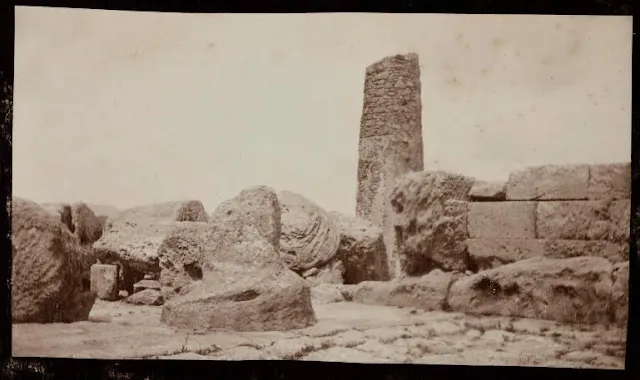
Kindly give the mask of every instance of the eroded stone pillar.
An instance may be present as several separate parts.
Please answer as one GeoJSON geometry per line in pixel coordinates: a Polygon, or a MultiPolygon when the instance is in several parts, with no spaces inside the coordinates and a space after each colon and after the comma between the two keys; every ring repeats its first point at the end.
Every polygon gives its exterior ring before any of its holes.
{"type": "Polygon", "coordinates": [[[424,170],[421,115],[422,109],[419,59],[416,53],[386,57],[366,68],[363,111],[361,122],[359,145],[358,181],[356,215],[383,228],[385,241],[391,274],[395,277],[399,275],[399,269],[396,257],[395,242],[389,195],[396,178],[404,173],[424,170]]]}

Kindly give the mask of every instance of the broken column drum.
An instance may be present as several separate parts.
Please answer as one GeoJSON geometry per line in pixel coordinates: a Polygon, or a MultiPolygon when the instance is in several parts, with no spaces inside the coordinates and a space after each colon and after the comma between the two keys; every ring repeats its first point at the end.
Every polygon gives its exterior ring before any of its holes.
{"type": "Polygon", "coordinates": [[[410,54],[387,57],[369,66],[366,70],[363,109],[359,141],[359,157],[357,178],[356,215],[383,228],[390,271],[393,277],[399,274],[395,251],[393,223],[390,219],[391,209],[389,194],[396,178],[400,175],[415,171],[422,171],[424,167],[421,115],[422,111],[420,72],[418,54],[410,54]]]}

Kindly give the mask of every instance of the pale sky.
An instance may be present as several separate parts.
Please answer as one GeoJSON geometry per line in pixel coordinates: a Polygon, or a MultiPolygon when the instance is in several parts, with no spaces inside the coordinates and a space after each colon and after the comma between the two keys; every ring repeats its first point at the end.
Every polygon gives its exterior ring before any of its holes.
{"type": "Polygon", "coordinates": [[[528,166],[545,164],[629,162],[631,153],[631,17],[475,15],[331,14],[183,14],[16,7],[16,25],[13,151],[13,194],[40,202],[87,202],[125,207],[181,199],[201,199],[210,214],[218,204],[252,185],[262,185],[303,194],[326,209],[355,215],[357,156],[365,67],[390,54],[418,52],[421,65],[425,170],[448,170],[487,180],[506,179],[510,172],[528,166]]]}

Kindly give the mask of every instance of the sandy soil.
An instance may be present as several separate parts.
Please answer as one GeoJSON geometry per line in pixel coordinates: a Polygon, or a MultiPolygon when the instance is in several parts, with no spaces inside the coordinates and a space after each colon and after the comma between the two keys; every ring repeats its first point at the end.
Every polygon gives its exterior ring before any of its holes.
{"type": "Polygon", "coordinates": [[[66,324],[25,324],[13,325],[13,357],[54,357],[132,359],[269,360],[273,359],[378,363],[405,363],[540,366],[624,369],[626,330],[614,327],[596,326],[570,326],[547,321],[501,317],[478,317],[458,313],[428,312],[413,309],[365,305],[347,302],[314,305],[319,323],[309,328],[284,332],[256,332],[246,333],[218,331],[206,334],[197,334],[174,330],[160,323],[161,307],[132,305],[122,302],[97,301],[88,321],[66,324]]]}

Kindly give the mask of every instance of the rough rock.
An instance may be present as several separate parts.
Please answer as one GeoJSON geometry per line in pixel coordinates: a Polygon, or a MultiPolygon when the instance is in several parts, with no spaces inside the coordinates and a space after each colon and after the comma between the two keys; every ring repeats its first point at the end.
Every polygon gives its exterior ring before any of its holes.
{"type": "Polygon", "coordinates": [[[142,305],[159,306],[163,304],[164,300],[161,292],[157,289],[145,289],[140,291],[133,294],[125,299],[126,302],[131,304],[142,305]]]}
{"type": "Polygon", "coordinates": [[[468,195],[471,201],[504,201],[506,198],[506,183],[498,181],[482,181],[476,180],[470,190],[468,195]]]}
{"type": "Polygon", "coordinates": [[[589,181],[589,165],[583,164],[571,164],[569,165],[551,165],[532,167],[512,173],[509,177],[506,187],[506,200],[586,200],[589,181]]]}
{"type": "Polygon", "coordinates": [[[218,329],[228,329],[242,331],[286,330],[307,327],[317,322],[311,305],[310,290],[302,278],[287,268],[279,254],[280,234],[280,207],[277,196],[271,188],[260,186],[244,190],[236,197],[222,203],[212,214],[206,234],[202,267],[203,279],[192,284],[187,294],[175,296],[163,305],[161,321],[173,327],[198,331],[218,329]]]}
{"type": "Polygon", "coordinates": [[[537,209],[536,228],[538,237],[549,239],[594,240],[605,240],[623,244],[629,242],[630,226],[630,200],[619,200],[617,201],[571,201],[539,202],[537,209]]]}
{"type": "Polygon", "coordinates": [[[102,234],[104,225],[87,204],[80,202],[71,205],[72,217],[72,221],[75,230],[75,234],[78,238],[81,244],[86,245],[92,244],[100,238],[102,234]]]}
{"type": "Polygon", "coordinates": [[[101,264],[93,264],[90,269],[90,281],[91,291],[95,292],[99,299],[113,301],[118,299],[119,287],[119,268],[117,265],[101,264]]]}
{"type": "Polygon", "coordinates": [[[176,294],[185,294],[183,287],[191,283],[202,279],[202,263],[203,259],[206,235],[210,225],[206,223],[193,222],[191,223],[185,223],[175,227],[163,241],[158,249],[159,264],[161,269],[160,280],[163,296],[167,300],[171,298],[176,294]]]}
{"type": "Polygon", "coordinates": [[[308,282],[313,285],[322,284],[344,284],[344,276],[345,268],[342,261],[335,257],[319,268],[313,268],[302,273],[302,277],[308,282]]]}
{"type": "Polygon", "coordinates": [[[628,322],[629,302],[629,263],[628,261],[624,263],[619,263],[614,266],[613,279],[612,300],[616,324],[620,326],[626,326],[628,322]]]}
{"type": "Polygon", "coordinates": [[[532,239],[536,237],[536,202],[482,202],[480,203],[469,203],[468,226],[469,236],[472,238],[530,238],[532,239]]]}
{"type": "Polygon", "coordinates": [[[101,237],[103,228],[103,222],[96,215],[86,203],[78,202],[73,204],[57,203],[43,203],[42,207],[53,215],[60,217],[60,221],[79,239],[80,244],[85,245],[90,245],[101,237]]]}
{"type": "Polygon", "coordinates": [[[83,274],[87,272],[95,260],[91,251],[80,245],[78,240],[59,219],[34,202],[18,198],[12,198],[12,281],[11,298],[12,322],[17,323],[47,323],[86,320],[95,301],[96,294],[90,291],[90,285],[83,282],[83,274]]]}
{"type": "Polygon", "coordinates": [[[588,198],[591,200],[628,199],[631,197],[631,163],[615,163],[613,164],[605,164],[591,165],[590,170],[590,175],[588,189],[588,198]]]}
{"type": "Polygon", "coordinates": [[[481,272],[475,275],[458,279],[451,287],[448,300],[452,311],[480,314],[488,314],[518,317],[539,318],[563,322],[598,323],[608,323],[611,318],[610,299],[611,295],[613,266],[606,259],[593,257],[579,257],[566,259],[532,258],[481,272]]]}
{"type": "Polygon", "coordinates": [[[206,222],[209,219],[203,204],[199,201],[193,200],[185,203],[178,209],[176,217],[176,221],[206,222]]]}
{"type": "Polygon", "coordinates": [[[355,289],[352,294],[352,300],[359,303],[375,305],[393,306],[400,307],[412,307],[429,311],[440,310],[448,310],[447,300],[449,288],[453,282],[458,276],[436,269],[421,277],[409,277],[401,279],[395,279],[388,282],[374,281],[370,281],[362,282],[355,286],[355,289]]]}
{"type": "Polygon", "coordinates": [[[133,291],[135,293],[137,293],[143,290],[150,289],[161,291],[161,286],[159,281],[153,280],[146,280],[144,279],[134,284],[133,291]]]}
{"type": "Polygon", "coordinates": [[[345,270],[344,275],[344,283],[349,284],[356,284],[363,281],[385,281],[390,279],[389,266],[387,258],[382,229],[363,219],[355,217],[351,217],[335,212],[329,213],[339,227],[340,235],[340,241],[337,256],[342,262],[345,270]]]}
{"type": "Polygon", "coordinates": [[[628,261],[628,246],[604,241],[555,240],[539,239],[522,239],[484,238],[482,239],[467,239],[467,246],[470,258],[478,270],[489,269],[521,260],[537,257],[564,258],[583,256],[603,257],[612,262],[628,261]]]}
{"type": "Polygon", "coordinates": [[[312,304],[323,304],[341,302],[345,301],[345,298],[339,286],[331,284],[319,284],[310,288],[312,304]]]}
{"type": "MultiPolygon", "coordinates": [[[[164,238],[172,231],[175,226],[189,221],[177,221],[179,212],[188,202],[168,202],[136,207],[122,211],[117,218],[107,220],[102,237],[92,245],[98,252],[99,258],[106,262],[111,262],[116,258],[120,260],[133,269],[142,273],[155,272],[160,272],[159,261],[157,251],[164,238]]],[[[181,218],[186,220],[186,214],[182,214],[181,218]]]]}
{"type": "Polygon", "coordinates": [[[287,191],[283,191],[278,194],[281,210],[281,217],[282,225],[281,229],[280,250],[282,256],[291,270],[301,273],[312,268],[319,268],[330,261],[336,255],[340,241],[340,232],[333,219],[326,212],[313,202],[298,194],[287,191]]]}
{"type": "Polygon", "coordinates": [[[405,175],[398,180],[391,196],[390,201],[395,213],[393,217],[395,232],[395,244],[397,251],[397,259],[391,255],[389,265],[392,271],[398,266],[401,274],[412,275],[419,275],[427,273],[434,268],[440,268],[444,270],[465,270],[467,257],[464,242],[467,236],[467,195],[473,183],[472,179],[456,174],[438,171],[436,172],[416,172],[405,175]]]}

